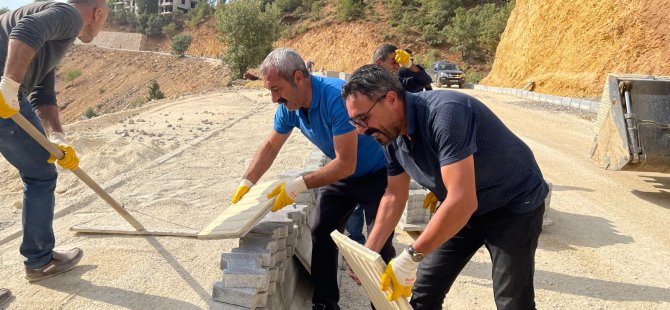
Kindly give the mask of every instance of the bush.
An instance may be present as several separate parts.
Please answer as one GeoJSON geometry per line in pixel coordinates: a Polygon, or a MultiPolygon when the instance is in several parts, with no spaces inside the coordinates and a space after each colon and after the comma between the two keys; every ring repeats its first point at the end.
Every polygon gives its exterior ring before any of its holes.
{"type": "Polygon", "coordinates": [[[364,5],[362,0],[339,0],[337,8],[338,19],[342,21],[348,21],[355,20],[364,16],[364,5]]]}
{"type": "Polygon", "coordinates": [[[302,0],[274,0],[273,5],[277,7],[282,13],[289,13],[295,11],[298,7],[302,5],[302,0]]]}
{"type": "Polygon", "coordinates": [[[481,71],[477,71],[473,69],[474,70],[467,70],[465,73],[465,81],[468,83],[477,84],[488,74],[485,72],[481,71]]]}
{"type": "Polygon", "coordinates": [[[180,57],[184,57],[185,53],[188,49],[191,43],[192,39],[193,38],[189,35],[183,35],[179,34],[181,35],[175,35],[172,40],[172,53],[180,57]]]}
{"type": "Polygon", "coordinates": [[[162,29],[164,24],[162,19],[161,16],[157,15],[149,15],[144,32],[147,36],[158,36],[162,34],[162,29]]]}
{"type": "Polygon", "coordinates": [[[143,105],[148,101],[146,97],[137,97],[132,100],[131,101],[129,105],[132,108],[139,107],[143,105]]]}
{"type": "Polygon", "coordinates": [[[88,107],[83,114],[86,118],[90,119],[91,118],[98,116],[98,115],[95,111],[93,107],[88,107]]]}
{"type": "Polygon", "coordinates": [[[279,36],[280,30],[280,16],[278,8],[266,4],[264,10],[261,0],[237,0],[217,7],[217,26],[222,43],[227,47],[222,59],[229,70],[231,78],[241,78],[248,68],[258,66],[266,56],[273,48],[272,44],[279,36]]]}
{"type": "Polygon", "coordinates": [[[76,79],[82,75],[82,71],[79,69],[70,69],[65,71],[63,76],[65,81],[68,82],[70,82],[76,79]]]}
{"type": "Polygon", "coordinates": [[[175,36],[178,30],[177,31],[177,26],[175,22],[172,22],[162,27],[162,32],[164,36],[170,39],[175,36]]]}
{"type": "Polygon", "coordinates": [[[8,7],[4,7],[0,8],[0,15],[1,15],[10,11],[8,7]]]}
{"type": "Polygon", "coordinates": [[[151,80],[149,84],[149,91],[147,99],[149,101],[153,100],[157,100],[165,98],[164,94],[163,93],[160,89],[160,87],[157,81],[153,80],[151,80]]]}

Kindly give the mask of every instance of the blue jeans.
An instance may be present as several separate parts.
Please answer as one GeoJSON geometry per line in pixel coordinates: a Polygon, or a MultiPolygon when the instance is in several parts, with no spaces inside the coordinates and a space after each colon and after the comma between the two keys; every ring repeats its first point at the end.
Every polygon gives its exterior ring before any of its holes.
{"type": "Polygon", "coordinates": [[[363,230],[364,216],[364,209],[357,205],[349,219],[346,228],[350,238],[360,244],[365,244],[366,238],[362,231],[363,230]]]}
{"type": "MultiPolygon", "coordinates": [[[[23,232],[23,239],[20,248],[20,253],[27,259],[23,262],[27,268],[37,268],[47,264],[52,258],[52,252],[55,243],[55,239],[52,227],[55,201],[54,192],[56,186],[57,172],[54,164],[47,163],[50,154],[12,120],[0,118],[0,152],[7,161],[17,168],[24,184],[22,220],[23,232]]],[[[44,134],[44,130],[39,119],[28,101],[24,99],[21,102],[21,114],[44,134]]]]}

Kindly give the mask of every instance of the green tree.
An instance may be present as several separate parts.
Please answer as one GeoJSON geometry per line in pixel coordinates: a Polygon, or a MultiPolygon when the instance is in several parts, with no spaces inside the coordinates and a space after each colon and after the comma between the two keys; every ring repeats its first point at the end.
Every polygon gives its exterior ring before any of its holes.
{"type": "Polygon", "coordinates": [[[185,53],[188,49],[191,43],[192,39],[193,38],[189,35],[185,35],[179,34],[181,35],[175,35],[172,39],[172,53],[180,57],[184,57],[185,53]]]}
{"type": "Polygon", "coordinates": [[[460,52],[464,58],[471,59],[477,58],[481,59],[492,60],[501,35],[505,27],[514,2],[511,2],[502,6],[498,6],[492,3],[483,4],[468,10],[461,8],[457,9],[450,25],[444,31],[448,41],[452,46],[451,50],[455,52],[460,52]]]}
{"type": "Polygon", "coordinates": [[[7,7],[4,7],[0,8],[0,15],[1,15],[10,11],[7,7]]]}
{"type": "Polygon", "coordinates": [[[137,11],[139,15],[148,14],[158,14],[158,1],[154,0],[136,0],[137,11]]]}
{"type": "Polygon", "coordinates": [[[195,9],[191,10],[188,14],[188,26],[192,29],[198,26],[198,24],[205,20],[205,17],[209,16],[212,12],[212,8],[206,1],[202,1],[197,4],[195,9]]]}
{"type": "Polygon", "coordinates": [[[162,34],[163,20],[160,15],[155,15],[153,14],[148,16],[148,18],[146,26],[143,33],[147,35],[148,36],[158,36],[162,34]]]}
{"type": "Polygon", "coordinates": [[[272,45],[279,36],[280,30],[280,17],[279,10],[273,6],[267,4],[264,11],[260,0],[238,0],[227,4],[218,6],[216,14],[217,18],[217,27],[222,42],[227,48],[223,56],[223,61],[227,66],[232,77],[241,78],[248,68],[258,66],[272,49],[272,45]]]}
{"type": "Polygon", "coordinates": [[[300,6],[304,3],[303,2],[302,0],[274,0],[273,5],[277,7],[282,13],[289,13],[294,11],[300,6]]]}

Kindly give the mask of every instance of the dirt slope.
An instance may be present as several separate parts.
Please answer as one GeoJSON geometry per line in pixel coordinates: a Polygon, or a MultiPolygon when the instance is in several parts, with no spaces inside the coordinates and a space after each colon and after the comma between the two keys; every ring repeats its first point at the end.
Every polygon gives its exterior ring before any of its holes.
{"type": "Polygon", "coordinates": [[[598,97],[607,73],[633,73],[659,75],[670,75],[670,0],[633,0],[629,1],[615,0],[589,1],[568,0],[557,2],[551,1],[517,0],[498,48],[492,70],[482,83],[489,85],[520,88],[529,81],[536,81],[536,91],[568,96],[598,97]]]}
{"type": "Polygon", "coordinates": [[[156,80],[166,97],[180,96],[191,93],[221,89],[227,82],[227,72],[219,61],[212,61],[194,58],[178,58],[174,56],[155,53],[123,51],[84,46],[75,46],[61,62],[58,73],[57,91],[62,120],[67,123],[80,119],[83,112],[89,107],[94,107],[98,114],[119,111],[142,104],[141,100],[147,96],[149,80],[156,80]],[[70,82],[65,82],[62,77],[63,73],[72,69],[82,70],[82,76],[70,82]]]}

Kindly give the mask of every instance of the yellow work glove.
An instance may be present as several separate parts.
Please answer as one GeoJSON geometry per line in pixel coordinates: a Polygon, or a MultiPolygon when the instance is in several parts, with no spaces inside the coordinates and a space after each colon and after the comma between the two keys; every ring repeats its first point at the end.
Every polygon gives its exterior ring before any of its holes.
{"type": "Polygon", "coordinates": [[[238,202],[245,194],[249,192],[250,188],[254,186],[255,184],[249,180],[245,178],[243,178],[240,183],[237,189],[233,195],[231,202],[234,204],[238,202]]]}
{"type": "Polygon", "coordinates": [[[51,154],[48,160],[49,164],[56,162],[62,167],[66,169],[73,170],[77,168],[79,163],[79,160],[73,148],[69,145],[64,142],[64,134],[61,132],[52,132],[49,136],[49,140],[60,150],[64,153],[64,157],[58,160],[51,154]]]}
{"type": "Polygon", "coordinates": [[[428,193],[425,197],[422,207],[426,209],[430,207],[430,214],[434,214],[436,210],[438,200],[435,194],[431,192],[428,192],[428,193]]]}
{"type": "Polygon", "coordinates": [[[18,95],[20,84],[7,77],[3,76],[0,81],[0,117],[4,119],[8,119],[16,113],[20,111],[20,107],[18,99],[18,95]]]}
{"type": "Polygon", "coordinates": [[[294,203],[298,195],[299,194],[307,189],[307,187],[302,176],[300,176],[292,180],[285,182],[283,182],[275,188],[273,190],[270,194],[268,194],[267,198],[271,198],[276,197],[272,210],[274,212],[278,211],[286,206],[294,203]]]}
{"type": "Polygon", "coordinates": [[[408,68],[412,66],[412,64],[411,55],[407,52],[403,50],[399,49],[395,51],[395,61],[400,65],[405,68],[408,68]]]}
{"type": "Polygon", "coordinates": [[[381,277],[381,290],[385,292],[390,291],[387,296],[387,300],[392,301],[396,300],[400,297],[410,297],[412,287],[416,279],[416,274],[418,266],[418,262],[414,262],[407,250],[402,250],[404,251],[389,263],[381,277]]]}

